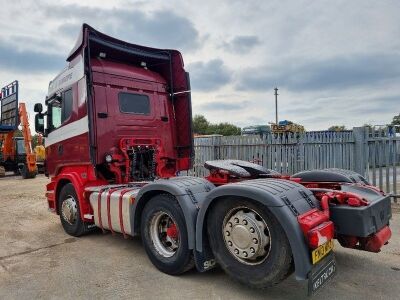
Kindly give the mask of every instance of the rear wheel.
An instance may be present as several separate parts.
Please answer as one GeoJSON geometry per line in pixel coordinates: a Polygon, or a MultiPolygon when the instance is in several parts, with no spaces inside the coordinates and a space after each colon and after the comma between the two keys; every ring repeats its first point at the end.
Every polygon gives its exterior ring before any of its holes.
{"type": "Polygon", "coordinates": [[[71,235],[77,237],[82,235],[89,231],[86,224],[82,221],[80,213],[79,202],[77,195],[73,186],[70,182],[64,186],[62,188],[59,194],[58,202],[58,206],[60,218],[63,227],[66,232],[71,235]]]}
{"type": "Polygon", "coordinates": [[[158,269],[167,274],[176,275],[186,272],[194,266],[192,252],[188,247],[188,237],[184,215],[182,210],[175,198],[167,194],[160,194],[149,200],[143,211],[141,219],[141,234],[144,247],[151,261],[158,269]]]}
{"type": "Polygon", "coordinates": [[[256,204],[248,200],[239,198],[226,198],[220,200],[212,207],[207,220],[207,224],[210,245],[217,261],[228,275],[242,283],[255,288],[264,288],[278,283],[287,277],[293,271],[292,264],[292,255],[289,243],[281,226],[272,213],[264,206],[256,204]]]}

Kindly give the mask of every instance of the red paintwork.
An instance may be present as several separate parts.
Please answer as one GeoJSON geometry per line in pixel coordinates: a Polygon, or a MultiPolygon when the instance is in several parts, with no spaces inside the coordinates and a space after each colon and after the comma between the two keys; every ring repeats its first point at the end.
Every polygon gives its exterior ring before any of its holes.
{"type": "Polygon", "coordinates": [[[60,184],[67,183],[72,183],[75,189],[78,199],[80,205],[81,219],[88,221],[92,219],[85,219],[84,216],[86,214],[93,214],[93,211],[88,201],[88,197],[85,196],[85,188],[91,186],[95,186],[107,184],[108,182],[104,180],[97,178],[95,174],[94,168],[89,164],[87,165],[73,165],[69,166],[61,167],[57,176],[51,178],[51,181],[46,187],[47,190],[46,195],[48,202],[49,208],[55,212],[58,212],[58,209],[56,200],[60,191],[60,184]]]}
{"type": "Polygon", "coordinates": [[[192,143],[190,93],[184,92],[190,89],[181,54],[175,50],[155,49],[126,43],[105,35],[84,24],[78,41],[67,60],[71,67],[78,63],[80,56],[84,57],[86,72],[87,87],[84,78],[72,84],[73,102],[71,116],[62,123],[61,127],[89,116],[89,132],[53,144],[46,148],[46,170],[51,178],[51,183],[47,185],[46,195],[50,208],[57,212],[56,200],[59,192],[60,182],[71,182],[76,190],[80,204],[81,217],[86,221],[83,216],[92,213],[88,198],[84,191],[87,186],[114,183],[126,183],[131,181],[129,158],[127,154],[127,146],[138,145],[150,145],[156,149],[156,176],[163,178],[175,176],[178,171],[191,169],[193,144],[192,143]],[[150,100],[150,115],[121,113],[119,109],[118,92],[129,92],[147,95],[150,100]],[[163,54],[170,57],[170,61],[162,62],[121,52],[117,54],[113,49],[104,50],[104,46],[88,39],[93,35],[109,43],[117,44],[125,48],[131,47],[136,51],[146,51],[155,55],[163,54]],[[100,59],[97,54],[105,50],[109,56],[105,59],[100,59]],[[113,162],[108,164],[104,161],[107,154],[112,155],[113,162]],[[142,60],[148,60],[149,68],[140,67],[142,60]],[[86,88],[90,97],[82,101],[86,88]],[[179,93],[172,98],[170,94],[173,86],[173,93],[179,93]],[[81,178],[82,173],[86,174],[87,178],[81,178]],[[86,55],[90,47],[90,58],[86,55]],[[59,153],[60,145],[63,149],[62,154],[59,153]],[[104,170],[108,170],[108,175],[104,175],[104,170]],[[113,178],[108,178],[109,174],[113,174],[113,178]]]}
{"type": "MultiPolygon", "coordinates": [[[[81,165],[90,163],[89,148],[89,137],[87,133],[80,135],[46,147],[46,172],[51,177],[56,176],[64,166],[81,165]],[[63,154],[59,156],[58,149],[59,146],[63,147],[63,154]]],[[[82,87],[84,80],[81,80],[75,83],[71,86],[72,90],[73,100],[72,111],[71,116],[61,125],[63,126],[67,125],[80,119],[87,116],[87,107],[85,102],[81,103],[79,100],[79,88],[82,87]]],[[[76,58],[70,62],[71,66],[75,65],[80,59],[76,58]]]]}
{"type": "Polygon", "coordinates": [[[360,237],[348,236],[338,236],[338,240],[343,247],[361,250],[378,253],[384,245],[387,244],[392,234],[390,229],[387,225],[379,231],[372,235],[365,238],[360,237]]]}
{"type": "Polygon", "coordinates": [[[379,231],[373,235],[369,237],[364,241],[365,245],[365,249],[366,251],[375,252],[379,252],[383,245],[385,245],[391,237],[391,231],[389,227],[385,226],[379,231]]]}
{"type": "Polygon", "coordinates": [[[173,223],[169,228],[168,226],[166,233],[168,237],[175,239],[177,239],[179,234],[177,227],[175,223],[173,223]]]}
{"type": "MultiPolygon", "coordinates": [[[[329,211],[329,205],[329,203],[332,203],[341,205],[345,204],[351,206],[359,207],[360,206],[366,206],[370,203],[355,193],[339,191],[340,190],[331,190],[315,188],[309,188],[314,194],[317,199],[321,202],[321,206],[325,211],[329,211]]],[[[329,212],[328,213],[329,218],[329,212]]]]}

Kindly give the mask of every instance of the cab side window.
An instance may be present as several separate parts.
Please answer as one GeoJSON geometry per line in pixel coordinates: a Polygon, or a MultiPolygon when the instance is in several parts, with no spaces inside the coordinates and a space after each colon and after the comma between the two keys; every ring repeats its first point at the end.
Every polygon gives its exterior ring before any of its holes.
{"type": "Polygon", "coordinates": [[[56,97],[49,105],[48,122],[50,132],[58,128],[71,116],[72,112],[73,96],[72,89],[69,89],[61,94],[61,97],[56,97]]]}
{"type": "Polygon", "coordinates": [[[62,96],[62,102],[61,119],[61,123],[62,123],[68,119],[71,116],[72,112],[72,108],[73,98],[72,89],[68,89],[70,90],[65,91],[62,96]]]}

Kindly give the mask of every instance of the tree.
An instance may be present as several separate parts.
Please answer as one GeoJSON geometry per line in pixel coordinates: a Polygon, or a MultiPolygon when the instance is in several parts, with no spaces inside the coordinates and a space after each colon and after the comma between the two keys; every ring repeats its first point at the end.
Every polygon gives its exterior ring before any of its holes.
{"type": "Polygon", "coordinates": [[[226,136],[233,135],[240,135],[241,133],[241,128],[238,127],[232,124],[224,122],[224,123],[215,124],[211,124],[203,115],[195,115],[193,119],[193,132],[196,134],[204,135],[205,134],[218,134],[226,136]]]}
{"type": "Polygon", "coordinates": [[[395,131],[396,133],[400,133],[400,126],[399,128],[400,122],[400,112],[399,115],[393,117],[393,119],[391,123],[393,125],[398,125],[396,126],[395,127],[395,131]]]}
{"type": "MultiPolygon", "coordinates": [[[[34,148],[39,145],[39,136],[38,134],[34,134],[32,137],[32,148],[34,148]]],[[[44,139],[42,136],[42,146],[44,143],[44,139]]]]}
{"type": "Polygon", "coordinates": [[[225,122],[226,123],[212,124],[210,125],[208,129],[209,134],[218,134],[226,136],[236,135],[240,135],[241,133],[241,128],[238,127],[232,124],[227,123],[225,122]]]}
{"type": "Polygon", "coordinates": [[[193,119],[193,132],[196,134],[208,134],[207,130],[208,130],[210,124],[209,123],[206,118],[202,115],[195,115],[193,119]]]}
{"type": "Polygon", "coordinates": [[[330,126],[328,129],[328,131],[334,131],[338,132],[347,130],[345,126],[343,125],[332,125],[334,126],[330,126]]]}
{"type": "Polygon", "coordinates": [[[400,125],[400,112],[399,115],[393,117],[393,119],[391,123],[393,125],[400,125]]]}

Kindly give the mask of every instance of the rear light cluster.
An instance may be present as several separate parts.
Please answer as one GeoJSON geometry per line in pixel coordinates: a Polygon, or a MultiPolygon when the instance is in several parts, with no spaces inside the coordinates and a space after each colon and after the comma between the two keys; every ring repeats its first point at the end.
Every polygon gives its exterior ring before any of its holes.
{"type": "Polygon", "coordinates": [[[327,215],[317,209],[313,209],[303,214],[298,216],[298,221],[303,233],[307,240],[310,248],[315,249],[322,245],[328,241],[334,238],[334,226],[332,221],[330,221],[327,215]]]}

